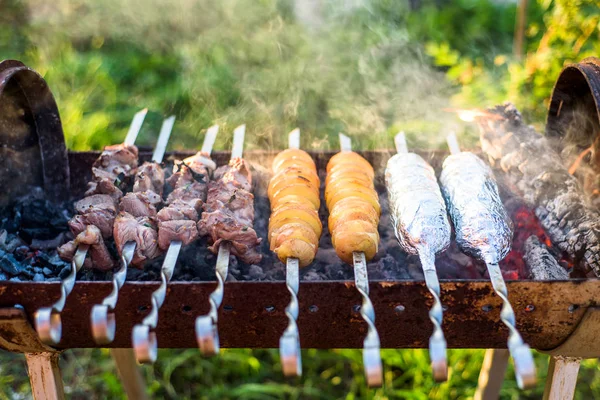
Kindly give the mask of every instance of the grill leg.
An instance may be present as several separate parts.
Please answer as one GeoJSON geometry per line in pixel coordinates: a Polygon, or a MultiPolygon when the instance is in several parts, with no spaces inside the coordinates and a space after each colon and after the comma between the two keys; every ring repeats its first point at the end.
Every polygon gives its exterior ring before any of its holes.
{"type": "Polygon", "coordinates": [[[575,391],[578,373],[580,366],[581,358],[554,356],[550,356],[547,379],[543,399],[546,400],[566,400],[573,399],[575,391]]]}
{"type": "Polygon", "coordinates": [[[144,400],[148,399],[144,381],[137,364],[135,360],[133,349],[129,348],[112,348],[110,351],[115,363],[125,391],[129,399],[135,399],[144,400]]]}
{"type": "Polygon", "coordinates": [[[487,349],[485,355],[478,381],[478,386],[473,400],[494,400],[499,398],[499,394],[503,383],[506,369],[508,363],[509,353],[507,349],[487,349]]]}
{"type": "Polygon", "coordinates": [[[58,365],[59,353],[55,352],[43,352],[41,353],[25,353],[33,398],[36,400],[62,400],[65,398],[63,384],[60,370],[58,365]]]}

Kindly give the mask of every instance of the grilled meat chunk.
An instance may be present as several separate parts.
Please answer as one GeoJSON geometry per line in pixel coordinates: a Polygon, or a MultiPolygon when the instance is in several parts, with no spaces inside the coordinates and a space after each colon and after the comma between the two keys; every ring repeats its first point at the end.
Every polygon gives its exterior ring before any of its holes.
{"type": "Polygon", "coordinates": [[[137,166],[138,164],[138,150],[136,146],[128,146],[124,144],[119,144],[105,147],[102,153],[93,165],[92,170],[94,180],[100,180],[104,178],[113,177],[115,180],[119,175],[130,176],[137,166]]]}
{"type": "Polygon", "coordinates": [[[162,198],[165,180],[165,176],[163,168],[156,162],[146,162],[139,167],[136,174],[133,188],[133,192],[145,192],[150,191],[157,194],[159,198],[162,198]]]}
{"type": "Polygon", "coordinates": [[[161,203],[160,197],[152,191],[146,192],[127,193],[121,200],[119,206],[120,211],[126,212],[136,217],[143,217],[145,216],[153,218],[157,215],[156,205],[161,203]]]}
{"type": "Polygon", "coordinates": [[[181,241],[183,245],[187,245],[194,241],[198,236],[198,232],[196,224],[196,221],[190,220],[171,220],[169,221],[161,221],[158,225],[158,239],[160,250],[166,251],[169,247],[171,241],[181,241]]]}
{"type": "Polygon", "coordinates": [[[457,244],[463,252],[489,264],[497,264],[507,255],[511,248],[513,229],[512,222],[505,209],[501,200],[496,182],[491,168],[473,153],[462,152],[447,157],[443,164],[443,168],[440,178],[442,189],[455,229],[457,244]]]}
{"type": "Polygon", "coordinates": [[[231,245],[231,253],[248,264],[257,263],[261,261],[262,255],[257,251],[257,247],[261,240],[251,226],[244,224],[240,224],[235,215],[224,205],[222,209],[209,212],[204,212],[201,219],[198,224],[198,232],[200,236],[209,236],[209,241],[212,245],[208,249],[217,255],[220,245],[225,241],[231,245]]]}
{"type": "Polygon", "coordinates": [[[116,218],[114,224],[113,234],[119,253],[121,253],[125,244],[131,241],[136,241],[136,247],[132,263],[135,267],[142,268],[145,261],[159,256],[161,252],[158,246],[158,235],[156,226],[153,220],[148,217],[135,217],[128,213],[124,212],[120,212],[116,218]]]}
{"type": "Polygon", "coordinates": [[[209,235],[210,250],[217,254],[219,246],[225,241],[231,244],[231,253],[246,263],[258,263],[262,257],[256,249],[261,240],[253,229],[254,210],[254,198],[250,192],[251,186],[251,180],[250,169],[244,160],[237,158],[230,161],[228,165],[218,168],[214,174],[215,180],[210,182],[207,199],[201,219],[198,223],[198,231],[200,236],[209,235]]]}
{"type": "Polygon", "coordinates": [[[85,230],[87,225],[94,225],[101,231],[103,238],[109,238],[112,234],[112,226],[117,213],[114,199],[108,195],[97,194],[90,196],[84,198],[75,203],[75,209],[78,214],[73,217],[68,223],[72,233],[76,236],[85,230]]]}
{"type": "Polygon", "coordinates": [[[180,220],[189,220],[198,221],[199,217],[198,209],[201,209],[203,203],[199,200],[195,201],[188,201],[176,199],[166,207],[162,209],[158,212],[157,217],[160,227],[160,222],[180,220]]]}
{"type": "Polygon", "coordinates": [[[451,227],[448,219],[445,201],[440,190],[434,170],[425,160],[415,153],[399,153],[389,159],[385,173],[386,186],[388,191],[390,212],[398,240],[403,250],[410,254],[418,254],[419,250],[436,253],[443,252],[451,243],[451,227]]]}
{"type": "Polygon", "coordinates": [[[90,247],[88,251],[89,257],[85,259],[84,267],[90,268],[92,266],[100,270],[108,270],[114,267],[114,262],[105,244],[100,231],[95,225],[88,225],[82,232],[77,235],[75,239],[58,248],[58,253],[61,258],[71,262],[80,244],[90,245],[90,247]]]}

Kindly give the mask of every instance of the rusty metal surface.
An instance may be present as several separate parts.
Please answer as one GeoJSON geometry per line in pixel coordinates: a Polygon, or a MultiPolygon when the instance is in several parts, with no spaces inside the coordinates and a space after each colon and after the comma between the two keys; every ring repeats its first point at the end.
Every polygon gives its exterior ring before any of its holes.
{"type": "MultiPolygon", "coordinates": [[[[508,282],[509,296],[517,315],[517,324],[526,342],[536,349],[551,349],[561,344],[575,328],[588,307],[595,305],[600,295],[600,280],[561,282],[538,282],[524,281],[508,282]]],[[[222,347],[276,348],[287,321],[284,310],[288,300],[285,282],[226,282],[225,296],[219,316],[222,347]]],[[[301,282],[299,294],[300,304],[299,328],[302,348],[360,348],[367,328],[356,306],[362,302],[352,282],[301,282]]],[[[506,348],[507,332],[499,317],[501,300],[494,294],[490,283],[480,281],[442,282],[442,301],[445,307],[444,329],[450,348],[506,348]]],[[[426,348],[433,328],[427,314],[432,300],[423,282],[372,282],[370,288],[377,315],[377,324],[383,348],[426,348]]],[[[159,346],[170,348],[195,348],[194,321],[197,316],[208,312],[208,296],[215,286],[214,282],[173,282],[169,287],[165,303],[161,309],[157,331],[159,346]]],[[[89,316],[92,306],[100,301],[110,290],[110,282],[78,282],[63,313],[64,334],[58,348],[74,348],[97,347],[91,335],[89,316]]],[[[122,290],[122,297],[116,309],[117,333],[111,347],[130,347],[132,327],[141,321],[149,311],[149,298],[160,283],[127,282],[122,290]]],[[[53,283],[3,282],[0,286],[0,308],[22,304],[30,321],[36,310],[59,296],[59,284],[53,283]]]]}
{"type": "Polygon", "coordinates": [[[584,117],[585,123],[583,135],[591,138],[597,136],[600,125],[600,59],[593,57],[585,59],[579,63],[568,65],[561,72],[553,89],[547,119],[547,134],[552,137],[563,137],[575,118],[584,117]]]}
{"type": "Polygon", "coordinates": [[[3,185],[0,195],[0,205],[7,202],[13,197],[24,194],[33,186],[43,186],[50,199],[61,201],[67,198],[69,191],[69,180],[68,157],[58,109],[53,96],[45,80],[37,73],[20,62],[13,60],[0,61],[0,175],[3,185]],[[12,186],[10,182],[17,183],[12,186]]]}

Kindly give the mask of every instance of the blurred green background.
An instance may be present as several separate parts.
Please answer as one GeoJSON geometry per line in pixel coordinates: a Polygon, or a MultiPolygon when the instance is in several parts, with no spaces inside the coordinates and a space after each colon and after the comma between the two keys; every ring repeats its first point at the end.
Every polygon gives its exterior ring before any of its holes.
{"type": "MultiPolygon", "coordinates": [[[[487,0],[322,0],[120,1],[116,0],[30,1],[0,0],[0,59],[17,58],[43,74],[56,96],[69,148],[75,150],[96,149],[123,139],[133,113],[144,107],[151,109],[139,143],[153,145],[162,118],[173,113],[178,117],[170,148],[198,148],[206,128],[216,122],[222,126],[217,148],[227,148],[234,126],[248,124],[248,148],[283,148],[287,131],[300,126],[303,147],[316,150],[337,147],[337,131],[347,132],[362,148],[391,148],[393,135],[400,129],[407,131],[410,147],[440,147],[449,128],[458,131],[467,145],[475,145],[475,135],[443,108],[449,107],[484,107],[507,100],[516,103],[529,122],[542,129],[552,84],[565,64],[600,54],[600,7],[596,0],[528,0],[522,52],[514,52],[517,1],[487,0]]],[[[304,351],[304,378],[292,382],[283,379],[276,350],[226,350],[216,359],[201,359],[197,350],[162,350],[155,366],[143,368],[151,393],[157,398],[259,399],[300,398],[330,399],[347,398],[463,399],[473,396],[483,355],[483,350],[450,350],[450,382],[433,384],[426,351],[384,351],[385,389],[367,391],[362,374],[361,352],[357,350],[304,351]]],[[[66,352],[61,361],[68,394],[71,398],[118,398],[124,396],[107,350],[75,350],[66,352]]],[[[23,356],[0,352],[0,398],[28,398],[30,394],[23,356]]],[[[600,377],[597,360],[584,361],[577,386],[577,399],[600,398],[600,377]]],[[[526,393],[517,390],[511,368],[501,398],[540,398],[544,385],[526,393]]],[[[541,381],[545,376],[547,356],[536,356],[541,381]]]]}

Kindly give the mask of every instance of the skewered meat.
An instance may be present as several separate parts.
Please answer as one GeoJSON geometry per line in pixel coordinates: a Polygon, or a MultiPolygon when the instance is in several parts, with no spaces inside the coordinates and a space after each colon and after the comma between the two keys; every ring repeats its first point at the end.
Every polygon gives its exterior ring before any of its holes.
{"type": "Polygon", "coordinates": [[[213,164],[206,154],[199,152],[195,155],[175,163],[174,172],[168,182],[174,189],[167,199],[168,205],[157,214],[159,229],[158,233],[159,239],[159,247],[163,250],[167,250],[172,241],[180,241],[186,246],[198,237],[197,223],[203,202],[206,198],[207,187],[210,171],[205,164],[213,164]]]}
{"type": "Polygon", "coordinates": [[[112,225],[117,214],[117,210],[113,198],[108,195],[98,194],[86,197],[80,200],[75,203],[75,209],[78,214],[73,217],[68,223],[71,231],[76,236],[85,230],[87,225],[95,225],[101,231],[103,238],[109,238],[112,234],[112,225]]]}
{"type": "Polygon", "coordinates": [[[271,250],[275,252],[280,260],[285,263],[289,257],[299,259],[299,266],[303,267],[312,263],[317,252],[319,239],[322,231],[322,226],[318,213],[320,204],[319,195],[320,182],[318,177],[315,163],[306,152],[296,149],[288,149],[278,154],[273,161],[272,166],[274,175],[270,181],[267,192],[271,203],[271,216],[269,222],[268,236],[271,250]]]}
{"type": "Polygon", "coordinates": [[[73,258],[80,244],[90,245],[88,252],[90,257],[85,259],[84,267],[90,268],[92,266],[100,270],[110,270],[114,265],[112,258],[105,244],[100,231],[95,225],[88,225],[85,229],[77,235],[75,239],[58,248],[58,253],[61,258],[67,261],[71,261],[73,258]]]}
{"type": "Polygon", "coordinates": [[[123,194],[120,186],[124,178],[130,176],[137,169],[138,151],[136,146],[128,146],[124,144],[117,144],[119,145],[107,146],[93,165],[92,170],[92,181],[88,185],[88,189],[86,196],[97,194],[106,194],[111,195],[114,199],[119,199],[123,194]]]}
{"type": "Polygon", "coordinates": [[[139,167],[136,174],[133,188],[133,192],[144,192],[151,191],[157,194],[159,198],[162,198],[165,179],[164,171],[158,163],[154,162],[146,162],[139,167]]]}
{"type": "Polygon", "coordinates": [[[462,152],[447,157],[443,164],[443,168],[440,178],[442,189],[455,229],[457,243],[463,252],[489,264],[496,264],[507,255],[511,247],[513,228],[512,223],[502,203],[493,173],[489,166],[472,153],[462,152]]]}
{"type": "Polygon", "coordinates": [[[119,206],[120,211],[126,212],[136,217],[144,217],[142,216],[155,217],[157,214],[156,205],[161,203],[161,198],[157,199],[158,195],[151,191],[146,192],[128,193],[121,199],[119,206]]]}
{"type": "Polygon", "coordinates": [[[181,241],[183,245],[187,245],[194,241],[198,236],[196,221],[190,220],[171,220],[169,221],[163,221],[159,222],[158,241],[160,249],[164,250],[168,249],[172,241],[181,241]]]}
{"type": "Polygon", "coordinates": [[[421,250],[436,253],[443,251],[451,244],[451,227],[448,219],[446,207],[433,168],[417,154],[411,153],[400,153],[395,155],[388,161],[385,175],[386,185],[388,190],[390,211],[397,238],[403,250],[410,254],[417,254],[421,250]]]}
{"type": "MultiPolygon", "coordinates": [[[[179,199],[172,202],[169,206],[162,209],[158,212],[157,217],[160,226],[160,222],[176,220],[189,220],[198,221],[199,216],[197,203],[192,202],[179,199]]],[[[199,207],[201,207],[201,201],[199,200],[197,201],[200,203],[199,207]]]]}
{"type": "MultiPolygon", "coordinates": [[[[77,213],[69,222],[70,231],[76,236],[75,240],[68,243],[58,249],[59,255],[67,260],[71,260],[77,248],[79,243],[90,244],[91,263],[96,269],[110,269],[114,264],[101,238],[97,239],[97,232],[104,238],[109,238],[113,233],[115,219],[117,215],[117,204],[123,195],[122,190],[118,187],[124,178],[133,173],[137,167],[138,147],[120,144],[112,146],[107,146],[93,165],[92,172],[92,181],[88,185],[89,189],[86,193],[86,197],[75,203],[75,209],[77,213]]],[[[84,266],[91,267],[90,263],[87,258],[84,266]]]]}
{"type": "Polygon", "coordinates": [[[512,104],[509,103],[487,110],[498,118],[483,118],[478,120],[481,132],[480,136],[483,150],[496,167],[500,167],[515,191],[519,193],[534,210],[537,217],[554,245],[569,255],[575,262],[579,262],[586,268],[592,269],[596,275],[600,277],[600,214],[589,206],[583,190],[577,179],[564,166],[559,154],[555,152],[546,138],[524,123],[521,115],[512,104]]]}
{"type": "Polygon", "coordinates": [[[198,224],[198,232],[200,236],[209,235],[210,250],[218,254],[218,248],[224,241],[231,244],[231,253],[246,263],[258,263],[262,257],[257,251],[257,247],[261,240],[253,229],[253,218],[254,196],[250,192],[252,181],[249,167],[242,158],[231,159],[230,164],[218,168],[214,174],[214,179],[209,184],[207,201],[204,207],[204,212],[198,224]]]}
{"type": "Polygon", "coordinates": [[[119,253],[121,253],[125,244],[131,241],[136,242],[136,246],[132,263],[135,267],[142,268],[145,261],[151,259],[158,257],[160,254],[160,250],[158,246],[158,235],[156,226],[153,220],[148,217],[135,217],[125,212],[120,212],[116,218],[114,224],[113,235],[119,253]]]}
{"type": "Polygon", "coordinates": [[[374,171],[371,164],[355,152],[341,152],[332,157],[327,166],[326,190],[325,199],[330,214],[328,223],[332,238],[332,243],[338,255],[345,263],[353,264],[353,252],[363,252],[367,261],[373,258],[377,252],[379,240],[378,227],[380,212],[380,207],[377,193],[373,187],[374,171]]]}

